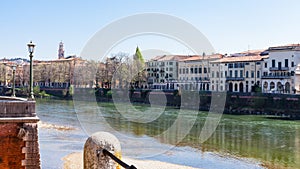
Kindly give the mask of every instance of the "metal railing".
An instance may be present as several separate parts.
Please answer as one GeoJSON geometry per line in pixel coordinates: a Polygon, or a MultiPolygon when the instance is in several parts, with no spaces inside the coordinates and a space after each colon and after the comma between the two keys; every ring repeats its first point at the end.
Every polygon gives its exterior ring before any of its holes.
{"type": "Polygon", "coordinates": [[[112,159],[117,163],[123,167],[123,168],[128,169],[138,169],[133,165],[130,166],[124,162],[114,155],[107,150],[105,149],[101,149],[103,150],[97,150],[97,153],[98,157],[101,153],[101,152],[105,155],[110,157],[112,159]]]}

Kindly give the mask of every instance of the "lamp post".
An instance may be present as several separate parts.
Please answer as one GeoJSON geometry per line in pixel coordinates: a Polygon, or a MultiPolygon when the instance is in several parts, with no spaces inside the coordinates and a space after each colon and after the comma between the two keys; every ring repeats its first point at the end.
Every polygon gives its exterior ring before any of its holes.
{"type": "Polygon", "coordinates": [[[16,97],[15,92],[15,78],[16,66],[14,65],[12,66],[13,72],[13,84],[12,88],[13,86],[12,91],[12,97],[16,97]]]}
{"type": "Polygon", "coordinates": [[[30,61],[30,91],[29,89],[30,93],[29,98],[27,99],[31,100],[34,100],[33,85],[33,66],[32,59],[34,50],[35,44],[31,43],[33,42],[31,40],[30,43],[27,44],[29,53],[30,61]]]}

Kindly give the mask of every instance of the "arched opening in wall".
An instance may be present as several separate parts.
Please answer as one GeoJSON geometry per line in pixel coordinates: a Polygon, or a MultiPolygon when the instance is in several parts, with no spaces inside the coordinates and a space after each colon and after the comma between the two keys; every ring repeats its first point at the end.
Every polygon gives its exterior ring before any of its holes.
{"type": "Polygon", "coordinates": [[[266,82],[264,82],[263,87],[264,92],[267,92],[268,88],[268,83],[266,82]]]}
{"type": "Polygon", "coordinates": [[[229,83],[229,92],[232,92],[233,90],[233,84],[231,83],[229,83]]]}
{"type": "Polygon", "coordinates": [[[240,81],[239,88],[239,92],[244,92],[243,85],[242,81],[241,83],[240,81]]]}
{"type": "Polygon", "coordinates": [[[236,83],[234,86],[234,91],[238,91],[238,85],[236,83]]]}
{"type": "Polygon", "coordinates": [[[209,90],[209,84],[208,83],[206,87],[208,87],[205,89],[209,90]]]}
{"type": "Polygon", "coordinates": [[[283,92],[283,88],[281,82],[277,82],[277,89],[279,93],[282,93],[283,92]]]}
{"type": "Polygon", "coordinates": [[[272,93],[272,89],[275,89],[275,84],[276,83],[272,82],[270,84],[270,90],[272,93]]]}
{"type": "Polygon", "coordinates": [[[286,93],[290,93],[291,88],[290,90],[290,84],[291,83],[287,82],[285,84],[285,91],[286,93]]]}

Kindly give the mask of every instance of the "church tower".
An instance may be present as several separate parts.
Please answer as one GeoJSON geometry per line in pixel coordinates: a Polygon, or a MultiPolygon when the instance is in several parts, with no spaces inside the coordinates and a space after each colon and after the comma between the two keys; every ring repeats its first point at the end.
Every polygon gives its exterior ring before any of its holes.
{"type": "Polygon", "coordinates": [[[63,44],[61,41],[59,44],[58,55],[58,59],[64,59],[64,51],[63,44]]]}

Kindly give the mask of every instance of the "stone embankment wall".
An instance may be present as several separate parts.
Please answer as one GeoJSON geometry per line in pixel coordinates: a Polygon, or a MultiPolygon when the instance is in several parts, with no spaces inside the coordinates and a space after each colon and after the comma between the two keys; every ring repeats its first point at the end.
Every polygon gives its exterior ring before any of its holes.
{"type": "MultiPolygon", "coordinates": [[[[270,93],[266,94],[260,93],[242,93],[226,92],[226,101],[224,109],[224,113],[229,114],[258,114],[273,115],[284,118],[289,119],[300,119],[300,95],[290,94],[276,94],[270,93]]],[[[113,90],[115,97],[112,98],[111,94],[110,95],[104,94],[109,92],[96,92],[97,101],[108,101],[127,102],[129,101],[133,103],[154,104],[158,103],[150,103],[149,95],[156,95],[166,98],[166,103],[162,103],[162,104],[179,108],[181,107],[190,100],[194,102],[197,101],[198,109],[202,111],[210,111],[212,92],[202,91],[187,91],[181,92],[174,90],[166,90],[162,91],[152,90],[135,90],[131,91],[121,90],[113,90]],[[199,101],[193,99],[195,95],[199,95],[199,101]],[[184,92],[184,97],[181,96],[184,92]]]]}

